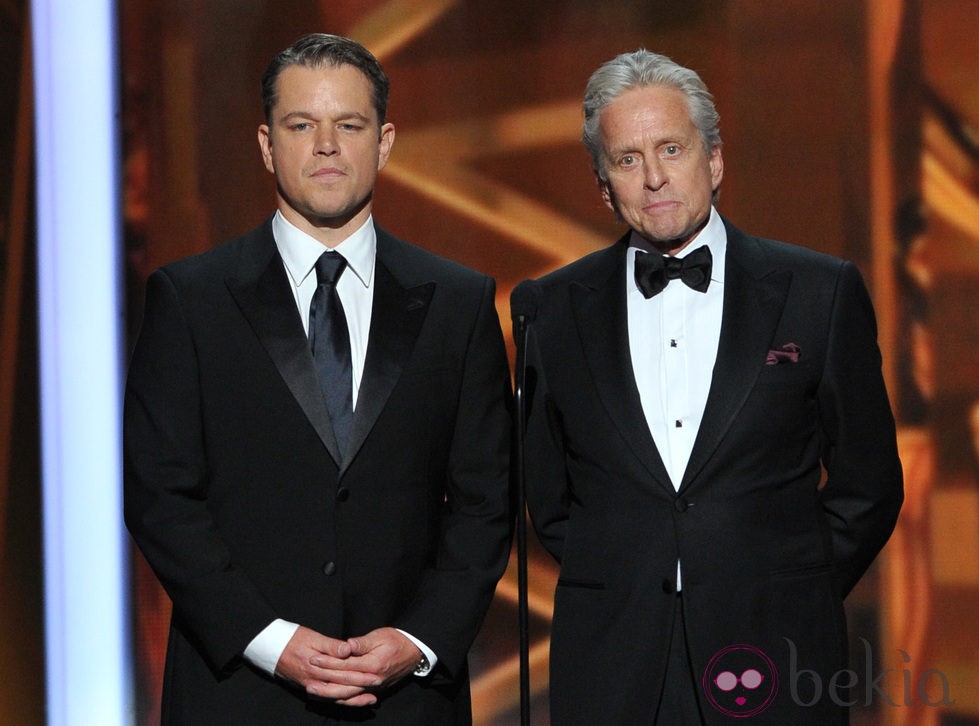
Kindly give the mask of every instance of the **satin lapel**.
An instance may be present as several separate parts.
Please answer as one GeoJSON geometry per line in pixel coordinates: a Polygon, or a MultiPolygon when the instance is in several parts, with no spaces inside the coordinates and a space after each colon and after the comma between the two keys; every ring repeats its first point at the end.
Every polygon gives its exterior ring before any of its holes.
{"type": "Polygon", "coordinates": [[[340,457],[328,411],[319,386],[311,354],[289,285],[285,269],[269,232],[267,239],[256,237],[254,245],[246,245],[237,277],[226,279],[226,285],[288,387],[332,457],[340,465],[340,457]]]}
{"type": "Polygon", "coordinates": [[[570,290],[571,302],[585,359],[601,401],[620,434],[655,480],[671,494],[675,491],[649,430],[642,407],[632,365],[629,343],[625,283],[625,259],[626,245],[621,240],[607,251],[603,264],[589,280],[573,283],[570,290]]]}
{"type": "Polygon", "coordinates": [[[341,467],[341,476],[363,444],[376,422],[399,378],[406,362],[411,354],[428,311],[436,283],[431,282],[404,288],[385,264],[386,255],[382,254],[382,233],[378,231],[378,255],[376,263],[371,323],[364,370],[346,456],[341,467]]]}
{"type": "Polygon", "coordinates": [[[720,444],[747,398],[763,367],[766,354],[781,316],[791,279],[790,271],[773,269],[753,239],[729,226],[725,279],[724,306],[718,352],[704,414],[681,485],[680,492],[693,482],[720,444]]]}

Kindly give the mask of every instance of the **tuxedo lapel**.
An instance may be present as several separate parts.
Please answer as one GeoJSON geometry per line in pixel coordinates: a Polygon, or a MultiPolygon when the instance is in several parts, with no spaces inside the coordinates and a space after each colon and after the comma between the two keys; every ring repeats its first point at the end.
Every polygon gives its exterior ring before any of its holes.
{"type": "Polygon", "coordinates": [[[341,467],[341,476],[363,444],[376,422],[398,380],[409,357],[429,309],[429,305],[435,288],[435,283],[403,284],[393,271],[404,277],[406,262],[398,259],[396,242],[383,231],[377,229],[378,242],[371,321],[364,371],[361,382],[346,456],[341,467]]]}
{"type": "Polygon", "coordinates": [[[721,442],[747,398],[764,365],[765,357],[783,310],[791,278],[790,271],[774,269],[755,241],[728,224],[728,236],[722,321],[717,357],[703,417],[680,488],[682,492],[697,476],[721,442]]]}
{"type": "Polygon", "coordinates": [[[651,475],[672,494],[674,489],[646,422],[633,370],[629,345],[625,282],[625,254],[628,246],[621,240],[602,254],[600,261],[590,276],[570,286],[571,303],[585,359],[601,401],[620,434],[651,475]]]}
{"type": "Polygon", "coordinates": [[[318,381],[308,343],[290,290],[286,271],[274,243],[270,225],[266,224],[261,230],[246,239],[236,275],[227,279],[226,284],[244,316],[266,350],[289,389],[338,466],[341,460],[328,411],[318,381]]]}

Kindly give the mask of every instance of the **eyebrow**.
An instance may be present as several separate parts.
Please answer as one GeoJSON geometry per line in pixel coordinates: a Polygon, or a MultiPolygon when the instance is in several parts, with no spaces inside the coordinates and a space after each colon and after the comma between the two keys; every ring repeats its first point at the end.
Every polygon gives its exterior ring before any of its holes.
{"type": "Polygon", "coordinates": [[[638,144],[628,143],[606,148],[606,154],[610,157],[614,157],[626,153],[636,154],[637,153],[641,154],[642,150],[638,144]]]}
{"type": "MultiPolygon", "coordinates": [[[[281,121],[285,122],[296,119],[316,119],[320,117],[312,112],[301,110],[292,111],[280,117],[281,121]]],[[[361,120],[365,123],[370,123],[371,119],[363,114],[355,111],[346,111],[333,118],[332,116],[331,120],[340,121],[351,119],[361,120]]]]}

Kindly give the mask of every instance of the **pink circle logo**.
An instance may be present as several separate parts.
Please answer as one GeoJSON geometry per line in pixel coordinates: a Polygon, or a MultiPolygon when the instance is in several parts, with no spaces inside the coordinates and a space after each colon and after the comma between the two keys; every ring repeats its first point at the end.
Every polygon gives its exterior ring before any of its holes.
{"type": "Polygon", "coordinates": [[[725,647],[713,656],[703,674],[702,683],[708,702],[720,713],[736,718],[747,718],[763,712],[773,703],[778,691],[778,674],[771,659],[759,649],[749,645],[739,644],[725,647]]]}

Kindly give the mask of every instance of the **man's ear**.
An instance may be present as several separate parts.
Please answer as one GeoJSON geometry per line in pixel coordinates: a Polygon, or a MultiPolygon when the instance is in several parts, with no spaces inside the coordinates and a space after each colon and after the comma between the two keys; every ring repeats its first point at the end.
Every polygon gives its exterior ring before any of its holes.
{"type": "Polygon", "coordinates": [[[608,181],[602,179],[596,172],[595,177],[603,201],[610,210],[617,213],[613,192],[608,181]]]}
{"type": "Polygon", "coordinates": [[[267,170],[271,173],[275,173],[272,155],[272,145],[270,135],[270,130],[269,126],[263,124],[258,127],[257,136],[262,156],[263,162],[267,170]]]}
{"type": "Polygon", "coordinates": [[[724,168],[721,148],[718,146],[713,148],[709,157],[709,164],[711,173],[712,187],[712,191],[716,191],[719,187],[722,181],[724,168]]]}
{"type": "Polygon", "coordinates": [[[393,124],[389,122],[382,125],[380,132],[379,145],[378,171],[380,171],[386,164],[395,140],[395,128],[393,124]]]}

